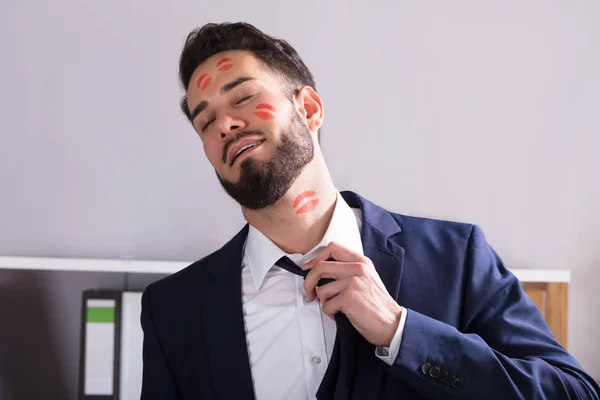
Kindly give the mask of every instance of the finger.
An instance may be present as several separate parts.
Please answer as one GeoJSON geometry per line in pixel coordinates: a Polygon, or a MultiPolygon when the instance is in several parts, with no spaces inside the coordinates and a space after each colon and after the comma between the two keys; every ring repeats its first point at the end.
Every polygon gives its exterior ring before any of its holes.
{"type": "Polygon", "coordinates": [[[307,264],[308,265],[320,262],[321,261],[325,261],[332,258],[338,261],[360,261],[363,256],[336,242],[330,242],[321,252],[321,253],[307,264]]]}
{"type": "Polygon", "coordinates": [[[361,274],[364,269],[361,263],[355,262],[351,263],[331,261],[322,261],[315,265],[309,272],[305,278],[304,285],[305,290],[310,299],[313,299],[315,294],[314,288],[317,286],[319,281],[324,278],[329,278],[338,280],[342,280],[354,276],[361,274]]]}
{"type": "Polygon", "coordinates": [[[344,313],[344,310],[347,305],[345,304],[347,297],[344,292],[339,294],[339,295],[335,296],[322,304],[322,311],[328,316],[333,319],[335,319],[335,314],[339,312],[344,313]]]}
{"type": "Polygon", "coordinates": [[[316,273],[311,274],[311,270],[306,276],[303,283],[304,289],[307,295],[307,301],[313,301],[316,297],[316,288],[320,280],[326,278],[333,279],[337,279],[337,275],[335,275],[327,271],[323,271],[319,274],[314,274],[316,273]]]}
{"type": "Polygon", "coordinates": [[[312,268],[312,265],[322,261],[325,261],[331,258],[335,259],[336,261],[349,262],[362,261],[363,257],[361,254],[353,252],[353,251],[341,245],[336,242],[330,242],[322,251],[319,255],[312,260],[305,264],[302,268],[304,270],[312,268]]]}
{"type": "Polygon", "coordinates": [[[337,275],[330,270],[336,269],[328,265],[330,264],[334,264],[334,262],[322,262],[327,265],[325,265],[318,269],[314,269],[310,271],[305,277],[303,286],[306,293],[308,301],[313,301],[316,297],[316,288],[320,279],[324,278],[337,279],[337,275]]]}
{"type": "Polygon", "coordinates": [[[317,296],[322,304],[326,303],[328,301],[334,297],[338,295],[348,288],[350,284],[350,279],[344,279],[342,280],[337,280],[318,287],[317,292],[317,296]]]}

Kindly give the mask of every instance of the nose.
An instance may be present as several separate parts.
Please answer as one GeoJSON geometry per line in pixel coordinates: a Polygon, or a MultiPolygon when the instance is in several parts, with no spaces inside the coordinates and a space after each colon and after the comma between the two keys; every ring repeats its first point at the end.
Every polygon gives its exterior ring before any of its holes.
{"type": "Polygon", "coordinates": [[[232,115],[223,115],[218,117],[216,122],[216,126],[218,129],[220,134],[219,135],[220,139],[224,140],[230,136],[235,134],[240,131],[246,128],[247,126],[246,122],[242,119],[236,116],[232,115]]]}

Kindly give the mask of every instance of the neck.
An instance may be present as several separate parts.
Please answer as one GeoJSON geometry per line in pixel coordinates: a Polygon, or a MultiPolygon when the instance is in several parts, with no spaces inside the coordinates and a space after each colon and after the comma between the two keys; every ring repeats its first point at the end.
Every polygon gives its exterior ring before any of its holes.
{"type": "Polygon", "coordinates": [[[337,191],[326,168],[319,168],[319,160],[314,160],[316,165],[309,164],[283,197],[274,204],[261,210],[242,209],[243,214],[248,223],[260,231],[285,252],[291,254],[296,253],[305,254],[318,244],[324,236],[330,223],[337,200],[337,191]],[[302,194],[311,196],[300,199],[302,194]],[[312,207],[316,202],[316,207],[312,207]]]}

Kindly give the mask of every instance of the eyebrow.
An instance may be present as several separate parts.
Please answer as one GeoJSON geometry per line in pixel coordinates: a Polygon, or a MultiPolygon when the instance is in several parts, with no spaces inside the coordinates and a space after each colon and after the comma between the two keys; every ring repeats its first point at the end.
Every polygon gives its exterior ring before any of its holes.
{"type": "MultiPolygon", "coordinates": [[[[254,80],[257,78],[249,77],[240,77],[233,81],[228,83],[221,87],[220,92],[221,94],[225,94],[246,81],[254,80]]],[[[192,121],[203,111],[208,107],[209,104],[206,100],[201,102],[196,106],[191,114],[190,118],[192,121]]]]}

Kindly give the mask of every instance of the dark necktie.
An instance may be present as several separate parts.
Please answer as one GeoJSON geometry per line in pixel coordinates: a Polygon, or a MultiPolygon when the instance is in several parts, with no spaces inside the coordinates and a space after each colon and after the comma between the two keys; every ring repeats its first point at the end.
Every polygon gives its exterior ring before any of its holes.
{"type": "MultiPolygon", "coordinates": [[[[338,312],[335,316],[337,328],[337,338],[338,346],[334,345],[334,349],[331,362],[324,377],[323,381],[330,381],[335,380],[335,390],[332,397],[335,400],[346,400],[350,398],[350,387],[352,380],[356,350],[357,341],[360,336],[347,318],[343,313],[338,312]]],[[[308,272],[303,270],[288,258],[285,255],[274,264],[290,272],[305,278],[308,272]]],[[[334,279],[324,278],[320,279],[317,286],[322,286],[333,281],[334,279]]],[[[327,261],[335,261],[332,258],[327,261]]]]}

